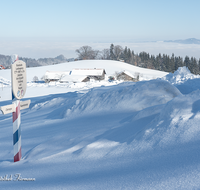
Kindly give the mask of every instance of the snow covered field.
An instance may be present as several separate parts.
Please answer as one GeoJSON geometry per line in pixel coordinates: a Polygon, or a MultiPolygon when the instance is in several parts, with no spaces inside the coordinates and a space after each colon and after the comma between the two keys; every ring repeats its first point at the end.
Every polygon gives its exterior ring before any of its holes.
{"type": "MultiPolygon", "coordinates": [[[[124,63],[111,61],[80,61],[50,66],[27,69],[28,85],[25,99],[31,99],[30,109],[21,111],[22,129],[22,161],[13,163],[12,126],[12,114],[0,115],[0,189],[104,189],[176,189],[200,189],[200,183],[200,126],[200,76],[192,75],[186,67],[179,68],[174,74],[139,68],[124,63]],[[46,70],[69,70],[76,68],[104,68],[109,76],[116,71],[126,70],[132,73],[137,72],[141,74],[142,81],[136,83],[116,81],[112,82],[105,81],[70,84],[53,83],[49,84],[36,84],[31,82],[34,76],[42,77],[46,70]],[[30,181],[16,181],[17,175],[24,179],[29,177],[30,181]]],[[[0,71],[0,106],[11,104],[10,70],[0,71]]]]}

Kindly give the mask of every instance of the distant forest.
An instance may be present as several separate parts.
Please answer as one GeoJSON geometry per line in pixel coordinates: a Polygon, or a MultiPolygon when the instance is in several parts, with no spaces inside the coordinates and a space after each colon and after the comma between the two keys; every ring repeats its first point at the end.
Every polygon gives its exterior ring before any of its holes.
{"type": "Polygon", "coordinates": [[[200,58],[198,61],[196,58],[187,56],[183,59],[182,57],[178,56],[178,57],[173,54],[170,56],[166,54],[161,55],[161,54],[155,56],[145,52],[142,52],[138,54],[135,54],[134,51],[127,47],[123,48],[119,45],[117,45],[111,44],[109,49],[105,49],[101,51],[95,50],[94,50],[89,46],[83,46],[80,48],[76,50],[77,55],[79,60],[92,59],[99,59],[112,60],[123,61],[132,65],[138,66],[140,67],[158,70],[172,73],[178,69],[180,67],[186,66],[193,74],[200,74],[200,58]]]}

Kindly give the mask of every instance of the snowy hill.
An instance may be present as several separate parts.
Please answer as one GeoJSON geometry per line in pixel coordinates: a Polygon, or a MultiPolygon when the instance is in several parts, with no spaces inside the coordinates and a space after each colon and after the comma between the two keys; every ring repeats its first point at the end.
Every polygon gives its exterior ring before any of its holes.
{"type": "MultiPolygon", "coordinates": [[[[139,74],[140,77],[139,80],[149,80],[153,79],[160,78],[168,74],[168,73],[160,71],[142,68],[138,67],[125,63],[117,61],[103,60],[85,60],[81,61],[70,62],[59,64],[46,66],[27,68],[27,85],[29,89],[26,93],[25,98],[53,94],[71,92],[78,90],[87,90],[94,87],[102,86],[108,86],[116,84],[123,82],[121,81],[108,82],[108,76],[114,76],[115,72],[120,72],[125,70],[131,73],[132,75],[139,74]],[[33,79],[36,75],[39,80],[45,75],[46,71],[51,71],[56,72],[54,71],[62,72],[66,71],[67,72],[71,71],[77,68],[103,68],[106,72],[107,80],[100,82],[74,83],[67,83],[63,84],[59,83],[39,84],[33,83],[33,79]]],[[[5,91],[9,93],[1,93],[1,101],[6,100],[10,100],[11,98],[10,90],[11,80],[11,73],[10,68],[6,70],[0,70],[0,84],[2,80],[2,88],[0,88],[0,93],[5,91]]]]}
{"type": "MultiPolygon", "coordinates": [[[[140,79],[142,80],[146,80],[158,78],[165,76],[168,73],[160,71],[142,68],[131,65],[123,62],[106,60],[85,60],[81,61],[69,62],[53,65],[37,67],[27,68],[27,81],[30,82],[32,81],[34,76],[37,76],[39,79],[44,76],[46,71],[70,71],[74,69],[85,68],[101,68],[105,69],[107,76],[111,76],[115,74],[115,72],[119,72],[125,70],[126,70],[133,74],[138,73],[140,74],[140,79]]],[[[8,69],[9,70],[4,70],[0,71],[0,76],[8,80],[10,80],[10,70],[8,69]]]]}
{"type": "MultiPolygon", "coordinates": [[[[200,189],[199,177],[200,173],[199,155],[200,131],[199,125],[200,119],[200,94],[199,77],[192,74],[185,68],[180,68],[173,74],[169,74],[151,70],[138,68],[125,64],[112,61],[100,63],[109,74],[121,69],[125,69],[132,73],[140,71],[143,75],[143,79],[153,79],[136,82],[108,82],[108,81],[71,84],[62,86],[55,83],[47,84],[37,84],[29,83],[26,97],[31,99],[30,108],[22,111],[21,117],[22,121],[22,161],[13,164],[12,125],[12,114],[0,115],[0,181],[2,189],[105,189],[171,189],[200,189]],[[16,181],[16,175],[20,173],[22,178],[30,178],[34,181],[16,181]],[[158,75],[163,78],[156,79],[158,75]],[[4,181],[9,177],[10,181],[4,181]]],[[[1,93],[2,98],[0,106],[12,103],[5,97],[10,97],[10,86],[5,71],[0,71],[4,87],[1,93]]],[[[40,76],[46,70],[42,67],[29,69],[29,82],[34,75],[34,71],[40,76]]],[[[61,64],[55,68],[67,66],[66,70],[81,66],[82,61],[73,63],[76,65],[61,64]]],[[[85,61],[84,67],[99,66],[100,62],[85,61]]]]}

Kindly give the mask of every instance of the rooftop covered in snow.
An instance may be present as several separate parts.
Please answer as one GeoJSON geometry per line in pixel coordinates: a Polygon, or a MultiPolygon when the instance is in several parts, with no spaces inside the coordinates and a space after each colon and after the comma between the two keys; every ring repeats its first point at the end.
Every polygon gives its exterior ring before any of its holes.
{"type": "Polygon", "coordinates": [[[92,69],[90,68],[79,68],[81,69],[75,68],[77,69],[73,69],[71,73],[71,75],[79,75],[94,76],[101,76],[105,74],[106,74],[105,69],[97,68],[92,69]]]}

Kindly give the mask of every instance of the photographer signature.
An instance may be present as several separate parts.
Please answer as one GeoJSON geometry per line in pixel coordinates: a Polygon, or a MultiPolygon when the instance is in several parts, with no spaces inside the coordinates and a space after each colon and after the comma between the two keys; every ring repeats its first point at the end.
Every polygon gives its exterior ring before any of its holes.
{"type": "Polygon", "coordinates": [[[10,176],[6,175],[4,177],[0,176],[0,181],[35,181],[35,178],[22,178],[20,173],[18,173],[12,176],[11,174],[10,176]]]}

